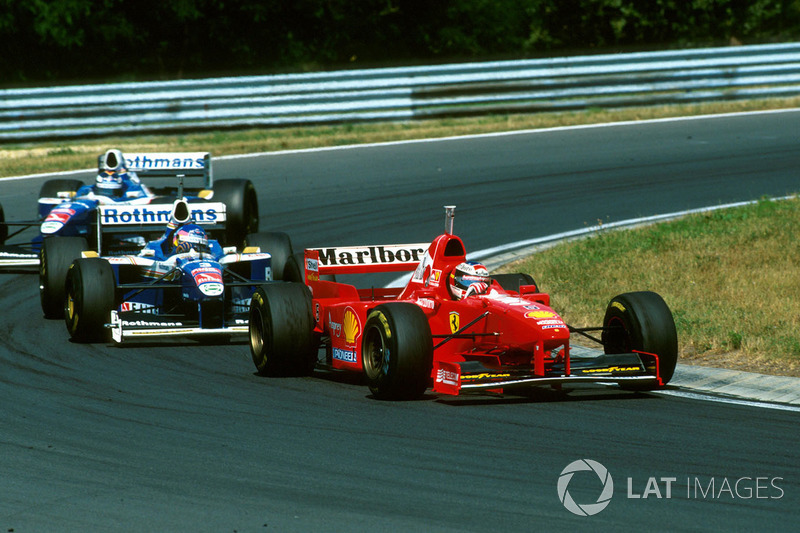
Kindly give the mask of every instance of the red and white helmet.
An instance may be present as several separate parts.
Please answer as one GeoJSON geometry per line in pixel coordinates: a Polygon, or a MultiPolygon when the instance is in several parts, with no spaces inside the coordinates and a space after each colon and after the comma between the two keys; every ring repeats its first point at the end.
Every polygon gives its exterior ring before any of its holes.
{"type": "Polygon", "coordinates": [[[481,263],[472,261],[468,261],[460,264],[451,272],[448,278],[448,288],[453,298],[457,300],[460,300],[474,294],[481,294],[486,292],[491,284],[491,280],[487,268],[481,263]]]}

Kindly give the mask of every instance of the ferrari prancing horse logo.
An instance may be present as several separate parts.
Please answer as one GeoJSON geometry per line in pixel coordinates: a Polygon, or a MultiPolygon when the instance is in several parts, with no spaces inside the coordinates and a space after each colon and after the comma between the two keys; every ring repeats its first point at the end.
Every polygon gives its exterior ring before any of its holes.
{"type": "Polygon", "coordinates": [[[449,312],[449,321],[451,333],[455,334],[459,330],[460,322],[460,317],[458,312],[449,312]]]}

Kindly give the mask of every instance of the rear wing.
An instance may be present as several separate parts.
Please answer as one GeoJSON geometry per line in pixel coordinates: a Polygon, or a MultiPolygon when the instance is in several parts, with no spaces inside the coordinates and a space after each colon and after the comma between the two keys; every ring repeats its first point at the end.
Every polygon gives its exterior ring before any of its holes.
{"type": "Polygon", "coordinates": [[[317,281],[319,275],[330,274],[350,274],[384,272],[413,271],[425,255],[430,243],[415,243],[417,244],[385,245],[305,249],[305,262],[306,280],[317,281]]]}
{"type": "MultiPolygon", "coordinates": [[[[157,153],[124,153],[127,171],[135,172],[141,178],[198,178],[202,180],[202,188],[213,188],[213,179],[210,152],[159,152],[157,153]]],[[[103,155],[99,155],[98,160],[98,169],[103,170],[103,155]]]]}
{"type": "MultiPolygon", "coordinates": [[[[144,204],[142,205],[110,205],[98,206],[97,213],[97,240],[99,249],[101,246],[103,233],[148,234],[163,232],[170,221],[172,216],[173,204],[144,204]]],[[[226,205],[221,202],[200,202],[188,204],[191,215],[192,223],[205,226],[207,231],[223,228],[226,220],[226,205]]],[[[97,250],[102,256],[102,250],[97,250]]]]}

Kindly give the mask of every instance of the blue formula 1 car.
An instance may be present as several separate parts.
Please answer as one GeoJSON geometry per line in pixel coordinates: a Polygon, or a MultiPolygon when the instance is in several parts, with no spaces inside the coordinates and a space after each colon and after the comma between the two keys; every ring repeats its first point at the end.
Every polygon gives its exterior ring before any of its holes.
{"type": "MultiPolygon", "coordinates": [[[[250,298],[256,286],[279,277],[287,260],[292,255],[291,242],[286,234],[277,232],[252,234],[247,237],[247,246],[240,252],[234,247],[223,247],[217,240],[209,239],[204,226],[208,226],[208,217],[203,217],[184,200],[174,202],[168,225],[160,224],[163,236],[145,243],[138,254],[103,256],[101,251],[85,251],[69,266],[65,286],[65,296],[62,307],[67,328],[72,339],[79,342],[103,342],[110,336],[116,343],[170,336],[221,335],[247,333],[250,298]]],[[[98,229],[112,231],[129,219],[139,218],[136,224],[143,227],[156,221],[157,217],[129,206],[123,211],[114,207],[101,206],[98,210],[98,229]]],[[[223,211],[215,214],[225,217],[223,211]]]]}
{"type": "MultiPolygon", "coordinates": [[[[224,245],[240,246],[246,235],[258,232],[258,207],[256,191],[251,181],[243,179],[214,180],[212,170],[210,154],[202,152],[140,153],[123,154],[118,150],[110,150],[98,157],[98,171],[93,185],[85,185],[80,180],[59,178],[46,181],[40,189],[36,220],[5,222],[0,205],[0,267],[14,267],[39,266],[44,242],[53,237],[78,237],[86,239],[86,249],[97,250],[100,245],[95,224],[99,206],[110,207],[145,206],[172,201],[185,197],[192,203],[200,204],[209,201],[225,204],[227,216],[226,224],[216,236],[224,245]],[[40,231],[27,242],[6,245],[6,240],[36,225],[40,231]]],[[[135,234],[131,238],[102,243],[108,254],[120,254],[136,252],[142,245],[135,234]]],[[[42,303],[46,316],[52,313],[52,308],[42,303]]]]}

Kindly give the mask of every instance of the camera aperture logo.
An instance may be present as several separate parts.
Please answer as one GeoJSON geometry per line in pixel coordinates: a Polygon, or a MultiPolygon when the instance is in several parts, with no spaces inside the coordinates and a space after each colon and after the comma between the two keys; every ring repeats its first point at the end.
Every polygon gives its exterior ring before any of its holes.
{"type": "Polygon", "coordinates": [[[599,513],[607,507],[612,497],[614,488],[612,477],[606,468],[601,464],[596,461],[589,459],[580,459],[568,464],[561,473],[558,480],[557,488],[559,499],[566,509],[575,514],[581,516],[591,516],[599,513]],[[602,484],[602,490],[595,503],[591,503],[579,504],[573,499],[568,490],[568,486],[574,475],[578,472],[584,471],[594,472],[597,476],[602,484]]]}
{"type": "MultiPolygon", "coordinates": [[[[678,476],[648,476],[646,483],[627,476],[627,501],[639,501],[650,498],[667,501],[676,498],[703,500],[781,500],[785,494],[783,487],[784,478],[779,476],[756,476],[747,475],[734,478],[728,477],[709,477],[685,476],[685,494],[678,476]]],[[[559,476],[557,486],[558,497],[563,506],[572,513],[579,516],[593,516],[604,510],[609,504],[613,495],[614,487],[612,476],[605,466],[591,459],[579,459],[566,466],[559,476]],[[584,499],[595,490],[600,490],[595,502],[577,503],[568,489],[576,473],[580,476],[573,488],[574,493],[580,492],[584,499]],[[595,489],[598,485],[593,476],[599,479],[602,489],[595,489]]]]}

